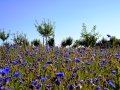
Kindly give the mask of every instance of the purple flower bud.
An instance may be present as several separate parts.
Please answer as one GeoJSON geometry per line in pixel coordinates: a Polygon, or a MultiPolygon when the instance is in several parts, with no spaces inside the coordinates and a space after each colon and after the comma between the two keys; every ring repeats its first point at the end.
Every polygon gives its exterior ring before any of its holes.
{"type": "Polygon", "coordinates": [[[52,64],[52,61],[48,60],[47,63],[48,64],[52,64]]]}
{"type": "Polygon", "coordinates": [[[41,87],[41,85],[39,83],[36,87],[36,89],[40,89],[41,87]]]}
{"type": "Polygon", "coordinates": [[[33,79],[32,82],[33,85],[36,85],[37,83],[37,81],[33,79]]]}
{"type": "Polygon", "coordinates": [[[81,61],[80,58],[77,58],[76,61],[76,63],[79,63],[81,61]]]}
{"type": "Polygon", "coordinates": [[[116,74],[116,71],[114,70],[112,70],[112,74],[116,74]]]}
{"type": "Polygon", "coordinates": [[[101,90],[101,87],[100,86],[96,86],[96,90],[101,90]]]}
{"type": "Polygon", "coordinates": [[[46,86],[47,88],[51,88],[53,86],[51,84],[47,84],[46,86]]]}
{"type": "Polygon", "coordinates": [[[90,62],[86,62],[87,65],[90,65],[90,62]]]}
{"type": "Polygon", "coordinates": [[[104,88],[104,90],[110,90],[108,88],[104,88]]]}
{"type": "Polygon", "coordinates": [[[74,89],[74,85],[69,85],[68,88],[68,90],[73,90],[74,89]]]}
{"type": "Polygon", "coordinates": [[[104,60],[103,58],[102,63],[105,64],[106,62],[105,58],[104,60]]]}
{"type": "Polygon", "coordinates": [[[13,76],[16,77],[21,77],[22,75],[22,73],[20,72],[15,72],[13,76]]]}

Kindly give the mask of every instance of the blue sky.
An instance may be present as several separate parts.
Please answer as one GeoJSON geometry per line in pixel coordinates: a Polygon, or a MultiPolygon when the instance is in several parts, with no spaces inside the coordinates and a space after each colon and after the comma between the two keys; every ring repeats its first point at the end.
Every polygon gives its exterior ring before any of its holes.
{"type": "MultiPolygon", "coordinates": [[[[36,30],[35,26],[34,25],[36,19],[40,24],[43,19],[48,19],[55,23],[55,35],[56,45],[60,44],[60,42],[64,39],[69,36],[73,37],[75,39],[79,39],[82,28],[82,23],[85,23],[88,31],[92,31],[91,30],[94,24],[95,25],[97,26],[97,32],[98,32],[103,36],[106,38],[106,34],[109,34],[117,37],[120,38],[120,31],[119,33],[120,27],[120,5],[120,0],[0,0],[0,27],[1,29],[4,28],[6,32],[15,33],[18,31],[20,33],[25,33],[30,41],[37,38],[38,40],[39,38],[42,42],[42,38],[36,30]]],[[[9,40],[12,39],[13,37],[11,36],[9,40]]],[[[0,43],[2,42],[0,39],[0,43]]]]}

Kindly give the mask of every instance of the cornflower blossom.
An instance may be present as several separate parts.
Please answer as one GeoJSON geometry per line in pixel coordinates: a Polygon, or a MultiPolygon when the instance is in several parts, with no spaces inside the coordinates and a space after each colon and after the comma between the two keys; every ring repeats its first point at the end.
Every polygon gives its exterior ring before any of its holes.
{"type": "Polygon", "coordinates": [[[114,70],[112,70],[112,74],[116,74],[116,71],[114,70]]]}
{"type": "Polygon", "coordinates": [[[73,90],[74,89],[74,85],[69,85],[68,88],[68,90],[73,90]]]}
{"type": "Polygon", "coordinates": [[[10,72],[10,68],[8,67],[3,68],[5,69],[0,69],[0,74],[4,75],[9,73],[10,72]]]}
{"type": "Polygon", "coordinates": [[[116,87],[114,83],[109,79],[106,79],[106,80],[111,87],[115,88],[116,87]]]}
{"type": "Polygon", "coordinates": [[[22,75],[22,73],[20,72],[15,72],[13,76],[14,77],[21,77],[22,75]]]}
{"type": "Polygon", "coordinates": [[[101,87],[99,86],[94,87],[97,89],[95,90],[101,90],[101,87]]]}
{"type": "Polygon", "coordinates": [[[62,72],[58,72],[56,75],[56,76],[63,77],[64,77],[64,73],[62,72]]]}
{"type": "Polygon", "coordinates": [[[40,89],[41,87],[41,85],[39,83],[36,87],[36,89],[40,89]]]}
{"type": "Polygon", "coordinates": [[[104,88],[104,90],[110,90],[108,88],[104,88]]]}
{"type": "Polygon", "coordinates": [[[77,58],[76,61],[76,63],[79,63],[81,61],[80,58],[77,58]]]}

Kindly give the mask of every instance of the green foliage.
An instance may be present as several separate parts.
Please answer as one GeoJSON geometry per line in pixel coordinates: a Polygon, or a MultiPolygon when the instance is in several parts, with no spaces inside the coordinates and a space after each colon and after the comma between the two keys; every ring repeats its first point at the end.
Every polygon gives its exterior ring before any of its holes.
{"type": "Polygon", "coordinates": [[[18,34],[18,32],[16,36],[15,34],[14,37],[13,42],[16,44],[22,46],[20,45],[25,45],[23,46],[27,45],[28,47],[29,43],[28,39],[27,39],[25,34],[18,34]]]}
{"type": "Polygon", "coordinates": [[[61,43],[61,47],[66,47],[67,45],[66,44],[66,40],[63,40],[61,43]]]}
{"type": "Polygon", "coordinates": [[[101,43],[104,44],[107,42],[108,42],[104,37],[101,39],[101,43]]]}
{"type": "Polygon", "coordinates": [[[36,39],[34,39],[31,43],[31,45],[37,46],[41,45],[41,44],[40,40],[36,39]]]}
{"type": "Polygon", "coordinates": [[[66,38],[66,45],[70,46],[72,44],[73,40],[71,37],[67,37],[69,38],[66,38]]]}
{"type": "Polygon", "coordinates": [[[108,40],[103,37],[97,44],[97,45],[103,48],[111,48],[120,46],[120,39],[118,39],[114,36],[113,36],[108,40]],[[98,45],[98,44],[99,44],[100,45],[98,45]]]}
{"type": "Polygon", "coordinates": [[[87,28],[85,24],[83,22],[83,27],[82,25],[83,28],[81,34],[81,38],[83,39],[80,40],[80,44],[81,44],[87,47],[89,46],[93,47],[96,43],[96,42],[99,37],[99,33],[96,33],[96,25],[92,27],[94,28],[90,31],[92,32],[87,32],[87,28]]]}
{"type": "Polygon", "coordinates": [[[5,33],[4,29],[2,32],[0,29],[0,38],[3,42],[9,38],[9,33],[5,33]]]}
{"type": "Polygon", "coordinates": [[[52,21],[47,20],[49,21],[47,23],[45,20],[43,21],[42,22],[40,25],[36,22],[35,26],[37,29],[37,30],[39,33],[43,38],[43,46],[44,44],[44,36],[46,39],[46,43],[47,45],[47,41],[48,37],[52,36],[54,33],[53,29],[54,31],[54,25],[50,22],[52,21]]]}
{"type": "Polygon", "coordinates": [[[61,46],[63,47],[70,46],[72,44],[73,40],[71,37],[69,37],[67,38],[61,42],[61,46]]]}
{"type": "Polygon", "coordinates": [[[48,43],[49,46],[54,46],[55,45],[54,38],[49,38],[48,43]]]}
{"type": "Polygon", "coordinates": [[[76,40],[73,45],[72,47],[75,48],[79,46],[80,44],[80,40],[76,40]]]}
{"type": "Polygon", "coordinates": [[[118,39],[114,36],[112,36],[109,41],[111,42],[109,43],[113,46],[111,47],[116,46],[120,46],[120,39],[118,39]]]}
{"type": "Polygon", "coordinates": [[[4,42],[3,45],[7,47],[8,46],[10,46],[10,42],[4,42]]]}
{"type": "Polygon", "coordinates": [[[109,41],[104,38],[103,37],[101,41],[102,47],[103,48],[109,48],[110,46],[111,45],[109,41]]]}

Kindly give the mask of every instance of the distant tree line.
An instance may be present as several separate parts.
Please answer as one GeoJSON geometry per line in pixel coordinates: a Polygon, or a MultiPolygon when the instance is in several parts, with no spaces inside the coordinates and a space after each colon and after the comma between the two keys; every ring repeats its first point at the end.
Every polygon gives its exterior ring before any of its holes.
{"type": "MultiPolygon", "coordinates": [[[[43,44],[41,42],[39,39],[35,39],[30,43],[26,37],[26,35],[24,34],[17,34],[19,33],[15,34],[14,35],[13,41],[15,45],[16,44],[20,46],[27,46],[31,44],[32,45],[37,46],[42,45],[44,46],[44,45],[48,46],[46,45],[53,46],[55,45],[54,34],[54,26],[49,20],[47,21],[44,20],[40,25],[36,22],[35,26],[38,32],[43,38],[43,44]],[[44,42],[45,40],[45,44],[44,42]]],[[[0,38],[3,42],[4,45],[9,45],[10,43],[6,41],[9,37],[10,33],[5,33],[5,31],[4,30],[0,30],[0,38]]]]}
{"type": "Polygon", "coordinates": [[[108,39],[108,40],[103,37],[102,39],[98,41],[98,40],[100,36],[101,35],[97,32],[96,31],[96,25],[94,25],[90,33],[89,31],[88,33],[86,25],[83,23],[82,27],[82,31],[81,34],[80,39],[76,40],[73,42],[73,39],[70,37],[67,38],[61,42],[61,47],[71,46],[71,47],[75,48],[83,46],[86,47],[95,47],[104,48],[108,48],[119,47],[120,45],[120,39],[119,39],[114,36],[108,35],[110,34],[107,35],[108,39]]]}
{"type": "MultiPolygon", "coordinates": [[[[119,47],[120,45],[120,39],[119,39],[114,36],[109,35],[109,34],[107,35],[109,39],[110,40],[105,39],[104,37],[100,40],[98,42],[98,40],[100,36],[101,35],[97,32],[96,31],[96,26],[95,24],[90,32],[87,31],[87,28],[85,24],[83,23],[82,27],[82,31],[80,35],[80,39],[76,40],[73,40],[72,36],[71,38],[70,36],[63,40],[62,39],[61,46],[62,47],[66,48],[64,47],[68,46],[73,48],[82,47],[80,46],[89,47],[93,47],[108,48],[119,47]]],[[[38,24],[37,20],[35,24],[35,25],[37,32],[41,35],[43,39],[42,44],[41,41],[38,39],[34,39],[33,41],[29,42],[28,39],[27,39],[25,34],[14,34],[13,40],[14,44],[20,45],[21,46],[25,46],[23,47],[31,45],[36,46],[49,46],[54,47],[55,45],[55,33],[54,31],[55,27],[53,22],[52,24],[50,20],[43,20],[41,24],[38,24]]],[[[3,42],[3,45],[8,46],[6,45],[10,45],[11,44],[7,41],[8,37],[9,39],[10,33],[6,33],[4,30],[0,29],[0,38],[3,42]]]]}

